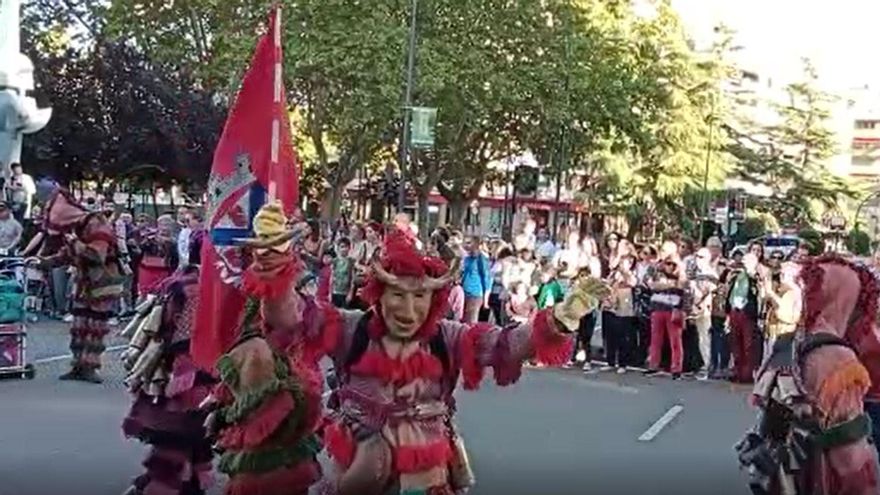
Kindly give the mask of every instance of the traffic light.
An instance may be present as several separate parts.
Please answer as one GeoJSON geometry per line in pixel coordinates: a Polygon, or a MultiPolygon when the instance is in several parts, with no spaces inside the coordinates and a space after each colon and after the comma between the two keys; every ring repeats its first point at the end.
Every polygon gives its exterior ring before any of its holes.
{"type": "Polygon", "coordinates": [[[539,169],[535,167],[523,166],[518,166],[515,171],[515,177],[514,181],[517,194],[524,196],[533,196],[537,193],[539,169]]]}
{"type": "Polygon", "coordinates": [[[738,192],[734,192],[728,196],[728,214],[731,219],[735,221],[741,221],[745,219],[747,206],[747,200],[744,194],[738,192]]]}

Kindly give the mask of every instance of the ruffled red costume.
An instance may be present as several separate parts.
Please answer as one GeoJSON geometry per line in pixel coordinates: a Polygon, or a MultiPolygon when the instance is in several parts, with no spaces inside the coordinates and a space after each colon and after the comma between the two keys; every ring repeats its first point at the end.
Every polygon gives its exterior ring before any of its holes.
{"type": "Polygon", "coordinates": [[[267,263],[255,262],[244,275],[244,288],[251,298],[246,309],[242,335],[230,351],[221,357],[217,365],[221,382],[213,395],[219,409],[212,414],[218,425],[217,446],[222,452],[218,469],[230,477],[224,493],[228,495],[303,495],[320,477],[321,472],[316,457],[322,446],[316,433],[321,415],[321,379],[316,362],[322,352],[307,345],[291,330],[279,331],[265,325],[263,316],[275,311],[262,307],[261,301],[275,300],[291,288],[298,270],[292,257],[276,253],[266,258],[267,263]]]}
{"type": "MultiPolygon", "coordinates": [[[[254,271],[247,284],[273,296],[264,299],[263,317],[270,334],[287,335],[297,360],[308,369],[323,354],[331,357],[342,382],[334,397],[337,406],[325,429],[325,443],[337,472],[327,476],[321,488],[326,493],[356,494],[417,493],[451,494],[470,485],[473,481],[461,440],[454,428],[455,403],[452,394],[461,374],[465,389],[477,390],[486,368],[493,367],[495,380],[501,385],[516,383],[525,360],[536,359],[552,366],[564,363],[571,354],[571,339],[557,331],[552,315],[542,311],[528,323],[504,329],[485,324],[467,325],[441,319],[447,312],[448,284],[433,291],[428,318],[410,340],[389,337],[380,307],[380,299],[387,286],[375,273],[370,274],[360,297],[373,308],[367,312],[342,310],[301,298],[292,288],[278,292],[276,279],[254,271]]],[[[394,276],[418,279],[444,277],[448,267],[439,259],[424,256],[403,236],[388,235],[380,267],[394,276]]],[[[265,266],[276,265],[277,253],[268,252],[256,258],[265,266]]]]}

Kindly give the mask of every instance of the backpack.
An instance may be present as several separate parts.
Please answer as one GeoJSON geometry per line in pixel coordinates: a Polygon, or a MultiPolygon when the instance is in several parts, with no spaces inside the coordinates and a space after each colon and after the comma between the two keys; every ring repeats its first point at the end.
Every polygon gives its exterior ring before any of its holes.
{"type": "Polygon", "coordinates": [[[6,279],[0,279],[0,323],[10,323],[22,321],[24,317],[24,310],[25,292],[19,283],[15,279],[8,278],[6,279]]]}

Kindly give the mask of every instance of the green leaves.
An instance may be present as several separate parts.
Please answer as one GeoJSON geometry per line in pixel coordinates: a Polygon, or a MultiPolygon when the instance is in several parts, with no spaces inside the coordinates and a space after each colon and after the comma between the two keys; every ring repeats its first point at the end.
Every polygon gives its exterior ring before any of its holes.
{"type": "Polygon", "coordinates": [[[809,61],[804,61],[804,80],[785,87],[786,100],[773,103],[773,108],[780,118],[779,124],[762,126],[741,118],[741,129],[727,128],[733,140],[726,148],[737,164],[734,171],[738,178],[756,184],[768,186],[772,191],[772,197],[757,202],[757,207],[776,216],[785,225],[804,225],[815,221],[821,209],[834,208],[842,199],[854,197],[855,191],[846,179],[834,175],[828,168],[828,160],[835,154],[836,142],[834,134],[829,127],[831,114],[830,105],[835,101],[832,96],[815,88],[817,76],[809,61]]]}

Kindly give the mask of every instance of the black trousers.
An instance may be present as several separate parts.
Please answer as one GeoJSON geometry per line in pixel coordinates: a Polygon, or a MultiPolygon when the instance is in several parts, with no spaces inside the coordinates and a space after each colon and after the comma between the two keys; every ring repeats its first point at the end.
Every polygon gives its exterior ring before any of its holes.
{"type": "Polygon", "coordinates": [[[640,316],[636,318],[637,323],[636,340],[634,344],[634,348],[631,365],[641,367],[645,365],[647,361],[650,342],[650,317],[640,316]]]}
{"type": "MultiPolygon", "coordinates": [[[[489,301],[489,309],[495,320],[495,324],[499,326],[503,326],[507,324],[507,321],[504,309],[504,305],[500,294],[490,294],[489,301]]],[[[488,322],[488,316],[484,320],[482,310],[481,309],[480,321],[484,321],[488,322]]]]}
{"type": "Polygon", "coordinates": [[[603,332],[605,333],[606,351],[606,359],[609,366],[618,367],[633,366],[634,356],[636,352],[636,344],[638,340],[638,319],[634,317],[619,316],[610,312],[605,312],[603,318],[603,332]]]}
{"type": "Polygon", "coordinates": [[[592,359],[591,346],[592,337],[594,332],[597,316],[597,312],[594,311],[589,314],[582,317],[576,336],[575,345],[573,351],[572,360],[573,362],[579,349],[584,349],[586,356],[586,362],[588,362],[592,359]]]}
{"type": "Polygon", "coordinates": [[[699,344],[699,333],[693,320],[687,320],[683,332],[682,336],[684,356],[683,357],[683,371],[687,373],[694,373],[700,371],[705,364],[702,357],[699,344]]]}
{"type": "Polygon", "coordinates": [[[347,305],[347,294],[332,294],[331,299],[332,304],[336,307],[342,309],[346,309],[347,305]]]}

